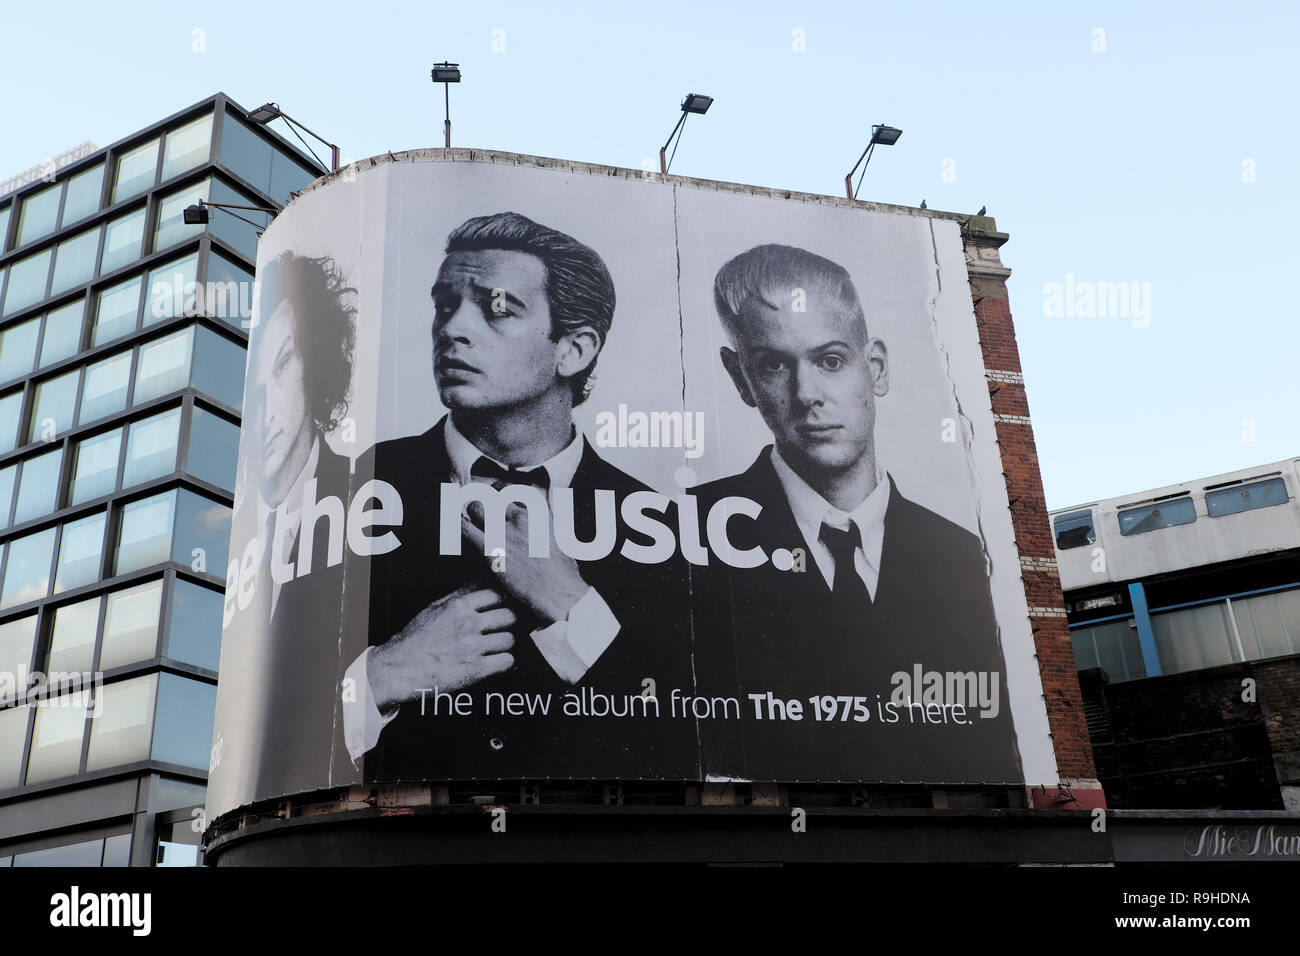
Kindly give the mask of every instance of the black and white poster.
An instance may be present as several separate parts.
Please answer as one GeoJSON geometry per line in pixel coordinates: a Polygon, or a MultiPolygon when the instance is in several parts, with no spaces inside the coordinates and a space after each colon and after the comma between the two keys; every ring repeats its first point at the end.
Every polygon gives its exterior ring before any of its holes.
{"type": "Polygon", "coordinates": [[[740,187],[704,188],[602,169],[442,161],[436,152],[355,169],[291,202],[262,237],[249,356],[209,799],[209,818],[261,799],[360,783],[489,779],[725,780],[1025,784],[1057,779],[957,222],[818,197],[788,198],[740,187]]]}

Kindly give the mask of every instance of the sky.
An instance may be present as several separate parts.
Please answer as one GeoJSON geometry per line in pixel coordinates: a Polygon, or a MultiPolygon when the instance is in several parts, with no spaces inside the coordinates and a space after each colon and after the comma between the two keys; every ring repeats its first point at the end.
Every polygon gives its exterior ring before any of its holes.
{"type": "Polygon", "coordinates": [[[7,4],[0,33],[18,38],[0,59],[0,180],[88,139],[104,146],[220,90],[248,109],[269,101],[340,146],[345,162],[383,152],[442,145],[443,92],[428,77],[433,61],[459,62],[465,81],[451,89],[453,144],[637,168],[653,163],[688,91],[716,97],[709,114],[689,120],[672,168],[682,175],[836,195],[877,122],[903,129],[898,145],[876,150],[859,194],[862,199],[970,213],[984,207],[1010,239],[1002,250],[1048,507],[1056,509],[1300,456],[1300,305],[1283,287],[1300,277],[1300,252],[1292,232],[1300,211],[1300,5],[1285,3],[1043,3],[684,2],[270,3],[227,0],[221,4],[121,3],[7,4]],[[1087,295],[1103,283],[1123,283],[1130,296],[1115,315],[1087,295]]]}

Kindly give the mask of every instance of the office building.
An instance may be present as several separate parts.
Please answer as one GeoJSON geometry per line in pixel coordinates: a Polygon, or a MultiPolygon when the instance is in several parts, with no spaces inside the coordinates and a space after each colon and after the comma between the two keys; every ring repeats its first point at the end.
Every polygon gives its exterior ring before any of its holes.
{"type": "Polygon", "coordinates": [[[0,204],[0,866],[185,864],[196,859],[220,650],[222,605],[255,254],[265,211],[211,209],[209,223],[187,223],[184,210],[200,201],[277,208],[324,169],[248,117],[245,110],[219,93],[100,150],[79,150],[17,178],[0,204]]]}

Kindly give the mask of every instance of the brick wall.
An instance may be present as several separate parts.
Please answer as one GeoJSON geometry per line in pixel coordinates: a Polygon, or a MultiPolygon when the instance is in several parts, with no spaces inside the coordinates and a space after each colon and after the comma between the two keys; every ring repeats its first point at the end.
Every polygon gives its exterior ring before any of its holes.
{"type": "Polygon", "coordinates": [[[975,313],[989,386],[1016,539],[1034,635],[1048,717],[1060,776],[1078,780],[1096,779],[1092,749],[1055,560],[1032,425],[1027,422],[1030,415],[1005,280],[1011,272],[1002,265],[997,251],[1007,238],[989,217],[973,216],[964,229],[975,313]]]}

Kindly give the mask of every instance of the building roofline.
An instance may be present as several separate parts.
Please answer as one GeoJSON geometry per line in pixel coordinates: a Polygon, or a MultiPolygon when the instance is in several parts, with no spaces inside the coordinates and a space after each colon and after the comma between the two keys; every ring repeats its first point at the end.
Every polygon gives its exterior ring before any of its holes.
{"type": "MultiPolygon", "coordinates": [[[[199,115],[207,109],[225,105],[231,106],[245,118],[249,111],[223,92],[219,91],[123,137],[57,170],[55,181],[65,180],[105,159],[110,152],[119,153],[141,141],[146,140],[190,117],[199,115]]],[[[36,180],[0,196],[0,203],[16,203],[52,184],[43,180],[36,180]]],[[[277,132],[266,127],[261,127],[262,132],[305,163],[317,166],[310,156],[277,132]]]]}
{"type": "Polygon", "coordinates": [[[313,191],[340,179],[349,179],[358,171],[389,163],[422,162],[473,162],[555,169],[567,172],[684,186],[854,209],[953,221],[963,226],[967,225],[993,239],[999,246],[1007,240],[1007,235],[998,233],[992,217],[860,200],[851,200],[843,197],[653,172],[649,170],[620,167],[487,149],[456,147],[448,149],[438,148],[416,149],[384,153],[354,162],[336,172],[324,175],[303,188],[298,195],[313,191]]]}

